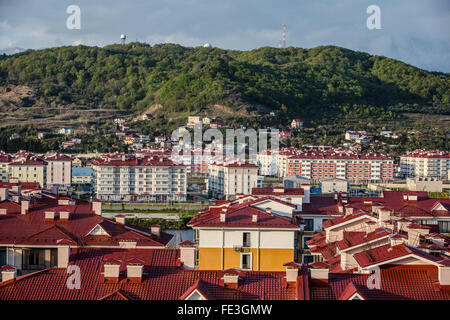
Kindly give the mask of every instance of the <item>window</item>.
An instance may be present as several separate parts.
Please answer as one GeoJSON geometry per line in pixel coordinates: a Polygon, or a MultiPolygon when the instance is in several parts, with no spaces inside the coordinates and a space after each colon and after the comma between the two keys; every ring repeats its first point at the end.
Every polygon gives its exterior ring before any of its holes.
{"type": "Polygon", "coordinates": [[[314,219],[305,219],[305,224],[304,231],[314,231],[314,219]]]}
{"type": "Polygon", "coordinates": [[[314,262],[314,257],[315,256],[306,254],[302,256],[302,260],[304,264],[306,264],[314,262]]]}
{"type": "Polygon", "coordinates": [[[303,236],[303,248],[309,250],[309,248],[307,244],[305,243],[313,238],[311,237],[313,236],[303,236]]]}
{"type": "Polygon", "coordinates": [[[243,235],[243,247],[250,247],[250,232],[244,232],[243,235]]]}
{"type": "Polygon", "coordinates": [[[251,253],[242,253],[241,256],[241,269],[251,270],[251,253]]]}
{"type": "Polygon", "coordinates": [[[439,232],[442,233],[450,233],[450,221],[438,221],[439,227],[439,232]]]}

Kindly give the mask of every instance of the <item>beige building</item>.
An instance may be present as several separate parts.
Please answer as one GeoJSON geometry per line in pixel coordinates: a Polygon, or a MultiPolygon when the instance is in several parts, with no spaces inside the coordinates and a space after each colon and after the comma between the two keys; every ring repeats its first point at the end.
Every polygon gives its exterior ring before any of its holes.
{"type": "Polygon", "coordinates": [[[4,182],[9,180],[9,162],[11,161],[11,157],[8,155],[4,153],[0,152],[0,182],[4,182]]]}
{"type": "Polygon", "coordinates": [[[441,180],[437,180],[432,178],[407,178],[406,181],[406,185],[408,190],[413,191],[417,191],[438,192],[442,192],[443,188],[443,183],[441,180]]]}
{"type": "Polygon", "coordinates": [[[9,177],[13,178],[17,178],[21,182],[38,182],[42,186],[46,186],[47,180],[47,162],[43,161],[43,160],[36,157],[30,157],[26,158],[21,158],[17,159],[9,164],[9,177]]]}
{"type": "Polygon", "coordinates": [[[214,163],[209,166],[209,176],[207,183],[208,194],[219,199],[230,199],[238,194],[251,194],[252,188],[258,187],[258,166],[250,163],[238,163],[222,164],[214,163]]]}
{"type": "Polygon", "coordinates": [[[202,117],[200,116],[189,116],[188,119],[187,123],[187,127],[193,128],[196,123],[202,123],[202,117]]]}
{"type": "Polygon", "coordinates": [[[46,154],[44,158],[47,163],[47,177],[46,186],[49,188],[56,186],[56,187],[65,188],[69,187],[71,184],[71,177],[72,163],[71,158],[59,153],[52,153],[46,154]]]}
{"type": "Polygon", "coordinates": [[[349,191],[348,190],[349,183],[347,180],[338,178],[326,178],[328,179],[323,179],[321,182],[321,187],[322,193],[332,193],[341,192],[345,193],[349,191]]]}

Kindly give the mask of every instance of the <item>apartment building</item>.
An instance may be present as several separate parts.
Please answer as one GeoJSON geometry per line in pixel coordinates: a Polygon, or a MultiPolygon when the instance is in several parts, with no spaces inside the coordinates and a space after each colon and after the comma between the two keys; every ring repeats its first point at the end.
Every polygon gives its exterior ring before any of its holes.
{"type": "Polygon", "coordinates": [[[385,181],[393,179],[394,167],[393,159],[384,155],[374,153],[364,154],[360,154],[344,149],[322,150],[308,150],[289,157],[286,159],[287,175],[299,175],[310,179],[313,181],[318,181],[329,178],[336,178],[345,179],[351,181],[385,181]]]}
{"type": "Polygon", "coordinates": [[[238,194],[251,194],[252,188],[258,187],[258,166],[254,164],[246,162],[241,163],[237,162],[231,163],[214,163],[209,166],[208,170],[209,174],[207,184],[208,194],[212,197],[219,199],[230,199],[234,197],[238,194]]]}
{"type": "Polygon", "coordinates": [[[288,172],[288,160],[290,157],[295,155],[301,152],[299,149],[293,148],[284,148],[279,151],[278,155],[278,159],[276,163],[278,166],[278,176],[281,177],[285,177],[289,175],[288,172]]]}
{"type": "Polygon", "coordinates": [[[47,164],[47,173],[46,186],[49,188],[53,187],[66,188],[70,187],[71,183],[72,171],[72,162],[71,158],[62,154],[56,152],[47,153],[44,157],[44,159],[47,164]]]}
{"type": "Polygon", "coordinates": [[[267,176],[278,176],[278,172],[279,166],[278,162],[279,158],[278,155],[278,151],[267,150],[264,152],[258,152],[257,155],[257,162],[259,170],[258,170],[260,175],[267,176]]]}
{"type": "Polygon", "coordinates": [[[35,156],[28,155],[26,156],[19,156],[9,163],[9,178],[17,178],[21,182],[36,182],[45,187],[47,183],[47,169],[48,165],[47,162],[35,156]]]}
{"type": "Polygon", "coordinates": [[[9,162],[11,162],[11,156],[5,153],[0,151],[0,182],[3,181],[8,181],[9,179],[9,162]]]}
{"type": "Polygon", "coordinates": [[[76,167],[72,168],[72,184],[92,184],[94,180],[94,171],[90,168],[79,167],[76,167]]]}
{"type": "Polygon", "coordinates": [[[92,162],[92,169],[94,170],[95,182],[95,193],[98,199],[113,201],[154,201],[158,202],[177,201],[186,201],[187,182],[186,167],[180,164],[176,164],[165,156],[153,156],[139,157],[122,154],[111,154],[92,162]]]}
{"type": "Polygon", "coordinates": [[[447,151],[438,151],[416,150],[400,157],[400,172],[405,177],[424,177],[437,178],[443,180],[449,180],[450,162],[450,153],[447,151]]]}
{"type": "Polygon", "coordinates": [[[296,236],[300,228],[298,219],[292,215],[295,206],[266,198],[261,198],[244,196],[232,201],[219,201],[198,213],[188,224],[194,229],[197,248],[196,267],[200,270],[223,270],[234,268],[241,270],[258,271],[281,271],[285,269],[284,263],[295,260],[297,240],[296,236]],[[272,202],[271,207],[276,201],[280,206],[278,211],[272,210],[267,202],[272,202]]]}

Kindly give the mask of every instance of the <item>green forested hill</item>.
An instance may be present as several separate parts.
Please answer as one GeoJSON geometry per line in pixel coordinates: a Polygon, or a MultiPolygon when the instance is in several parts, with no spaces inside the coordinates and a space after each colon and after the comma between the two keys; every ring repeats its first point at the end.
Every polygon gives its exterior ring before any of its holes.
{"type": "Polygon", "coordinates": [[[280,49],[264,47],[250,51],[238,51],[199,47],[190,48],[172,44],[150,46],[142,43],[131,43],[126,45],[111,45],[103,48],[82,46],[60,47],[34,51],[30,50],[0,60],[0,82],[33,86],[39,95],[53,98],[62,103],[82,104],[92,108],[109,108],[140,112],[155,104],[161,104],[165,113],[193,113],[217,104],[223,105],[236,110],[243,107],[261,113],[276,111],[281,115],[320,118],[332,118],[337,114],[361,117],[395,118],[398,111],[450,114],[450,74],[428,72],[395,60],[333,46],[323,46],[310,49],[292,48],[280,49]]]}

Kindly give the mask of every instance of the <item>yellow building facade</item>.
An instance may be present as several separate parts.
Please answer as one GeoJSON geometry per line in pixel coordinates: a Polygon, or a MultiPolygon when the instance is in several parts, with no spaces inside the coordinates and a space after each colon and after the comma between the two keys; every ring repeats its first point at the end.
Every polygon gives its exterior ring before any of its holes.
{"type": "Polygon", "coordinates": [[[9,168],[9,177],[13,178],[17,178],[21,182],[38,182],[42,186],[46,186],[46,165],[41,163],[30,164],[10,163],[9,168]]]}
{"type": "Polygon", "coordinates": [[[271,229],[266,230],[256,229],[238,229],[230,228],[214,230],[215,229],[200,229],[195,230],[198,237],[198,249],[197,264],[199,270],[224,270],[232,268],[255,271],[285,271],[284,263],[295,260],[296,244],[296,235],[298,229],[281,230],[271,229]]]}

